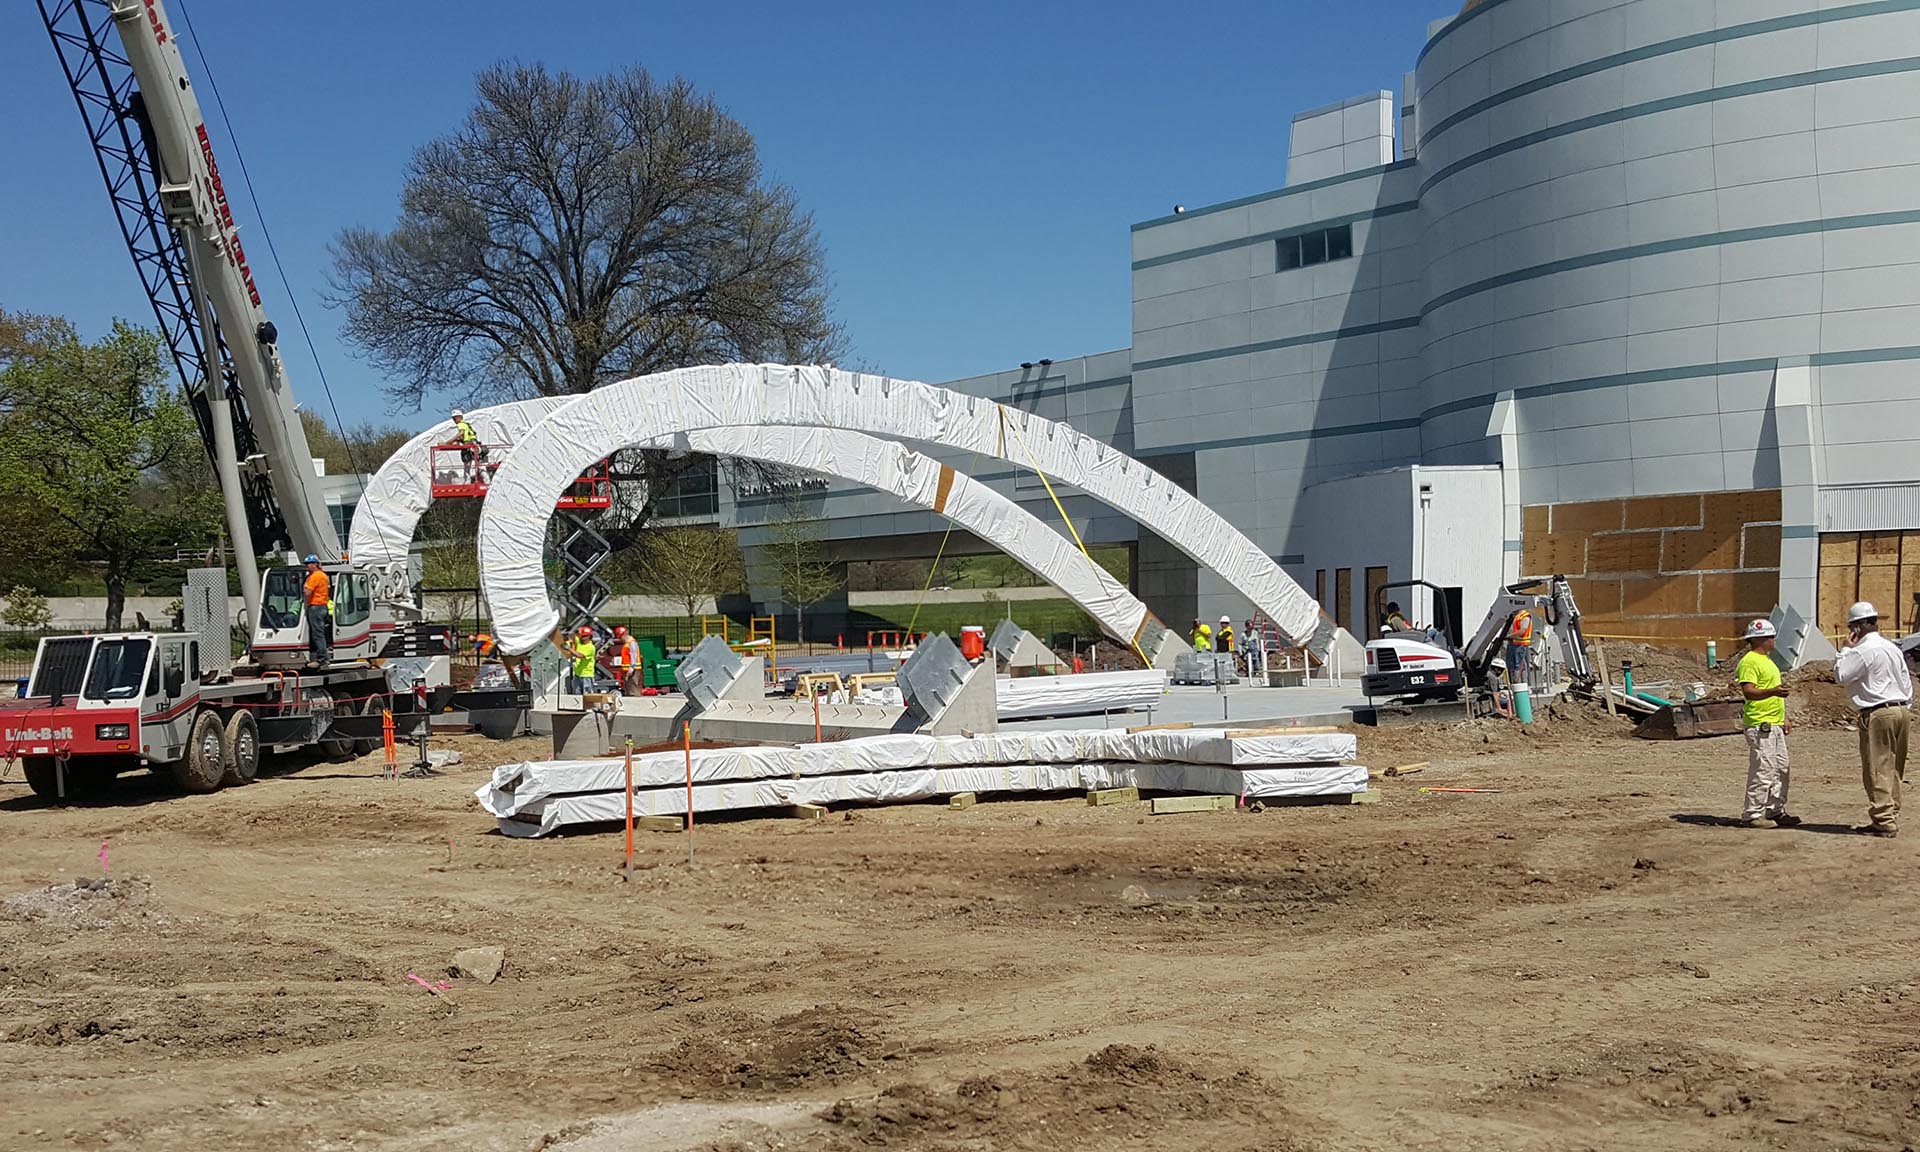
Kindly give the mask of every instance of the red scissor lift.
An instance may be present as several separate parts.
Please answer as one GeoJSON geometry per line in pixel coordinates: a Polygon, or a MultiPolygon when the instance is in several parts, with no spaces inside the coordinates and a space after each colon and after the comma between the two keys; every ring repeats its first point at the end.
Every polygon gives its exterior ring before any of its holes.
{"type": "MultiPolygon", "coordinates": [[[[450,443],[433,446],[430,450],[431,495],[434,499],[457,498],[483,498],[510,445],[467,445],[450,443]]],[[[556,502],[557,509],[573,511],[608,509],[612,504],[612,491],[608,460],[602,459],[581,475],[556,502]]]]}

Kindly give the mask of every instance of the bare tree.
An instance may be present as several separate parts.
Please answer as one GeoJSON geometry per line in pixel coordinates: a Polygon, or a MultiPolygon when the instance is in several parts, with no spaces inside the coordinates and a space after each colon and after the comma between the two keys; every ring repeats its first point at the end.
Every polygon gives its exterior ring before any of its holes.
{"type": "Polygon", "coordinates": [[[657,529],[642,546],[637,574],[647,591],[670,596],[684,604],[688,618],[696,616],[701,600],[740,591],[745,584],[743,560],[735,533],[709,527],[681,526],[657,529]]]}
{"type": "MultiPolygon", "coordinates": [[[[821,362],[841,353],[842,333],[831,317],[824,254],[815,227],[789,189],[765,177],[749,130],[682,78],[662,81],[638,67],[591,80],[533,65],[499,64],[477,75],[475,104],[461,128],[416,150],[406,172],[399,220],[392,230],[345,229],[335,242],[335,301],[347,308],[347,335],[396,380],[389,393],[399,405],[418,406],[434,391],[483,402],[581,393],[607,382],[694,364],[727,361],[821,362]]],[[[698,458],[634,451],[622,453],[615,474],[627,481],[612,536],[617,547],[635,540],[651,515],[652,500],[698,458]]]]}
{"type": "Polygon", "coordinates": [[[796,615],[796,640],[805,642],[804,617],[806,609],[833,594],[845,581],[844,568],[831,563],[826,546],[825,521],[809,514],[796,502],[788,502],[777,515],[768,520],[769,539],[766,546],[778,580],[782,599],[795,607],[796,615]]]}
{"type": "Polygon", "coordinates": [[[584,392],[606,381],[714,360],[820,361],[838,353],[842,335],[830,316],[824,255],[813,224],[788,188],[764,179],[751,133],[683,78],[663,82],[637,68],[590,80],[533,66],[501,64],[477,76],[477,103],[460,129],[417,150],[407,171],[400,220],[392,232],[348,228],[335,242],[336,292],[348,310],[347,333],[396,378],[394,397],[416,404],[437,389],[493,400],[584,392]]]}

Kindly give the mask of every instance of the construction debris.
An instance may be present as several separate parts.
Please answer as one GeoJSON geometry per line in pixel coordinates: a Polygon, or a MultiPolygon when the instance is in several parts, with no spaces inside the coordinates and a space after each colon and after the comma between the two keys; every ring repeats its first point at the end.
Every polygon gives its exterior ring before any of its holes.
{"type": "Polygon", "coordinates": [[[481,946],[461,950],[453,955],[450,973],[456,976],[477,980],[483,983],[492,983],[501,973],[504,963],[504,948],[499,946],[481,946]]]}

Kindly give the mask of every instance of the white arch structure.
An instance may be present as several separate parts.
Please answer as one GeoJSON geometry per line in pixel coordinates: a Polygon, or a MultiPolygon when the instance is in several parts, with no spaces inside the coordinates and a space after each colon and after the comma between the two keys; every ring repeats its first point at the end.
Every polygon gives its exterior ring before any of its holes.
{"type": "Polygon", "coordinates": [[[1272,620],[1286,638],[1324,657],[1339,630],[1312,599],[1247,538],[1190,494],[1137,460],[1071,428],[995,402],[933,386],[815,366],[733,364],[682,369],[602,387],[552,411],[524,435],[492,481],[479,526],[480,567],[497,637],[505,651],[522,654],[543,641],[561,618],[548,599],[543,562],[545,528],[558,498],[584,469],[620,448],[701,430],[753,425],[852,430],[890,439],[937,444],[1027,465],[1123,511],[1226,579],[1272,620]]]}
{"type": "MultiPolygon", "coordinates": [[[[1125,645],[1138,644],[1149,661],[1169,642],[1182,651],[1187,646],[1105,570],[1089,562],[1069,541],[1000,493],[897,443],[847,430],[789,426],[698,429],[680,434],[691,451],[748,458],[803,468],[863,484],[944,516],[1027,565],[1089,613],[1105,632],[1125,645]]],[[[452,437],[450,419],[425,430],[394,453],[370,480],[353,523],[349,552],[357,563],[397,576],[404,587],[404,566],[418,522],[432,501],[431,449],[452,437]]],[[[525,400],[474,410],[466,415],[483,443],[516,445],[539,420],[579,399],[571,396],[525,400]]],[[[668,433],[640,446],[672,447],[677,436],[668,433]]]]}

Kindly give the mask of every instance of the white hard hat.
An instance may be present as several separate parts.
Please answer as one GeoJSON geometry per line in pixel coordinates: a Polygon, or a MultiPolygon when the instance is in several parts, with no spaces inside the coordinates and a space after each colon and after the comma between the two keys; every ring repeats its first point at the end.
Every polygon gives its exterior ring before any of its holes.
{"type": "Polygon", "coordinates": [[[1848,611],[1848,623],[1851,624],[1870,619],[1877,619],[1880,613],[1871,602],[1861,601],[1851,605],[1848,611]]]}
{"type": "Polygon", "coordinates": [[[1762,618],[1752,620],[1745,630],[1744,635],[1745,639],[1771,638],[1777,635],[1776,629],[1769,620],[1762,618]]]}
{"type": "Polygon", "coordinates": [[[456,418],[463,416],[464,414],[463,410],[459,408],[455,408],[451,410],[451,415],[456,418]]]}
{"type": "Polygon", "coordinates": [[[1222,614],[1219,620],[1223,623],[1230,623],[1230,616],[1227,614],[1222,614]]]}

